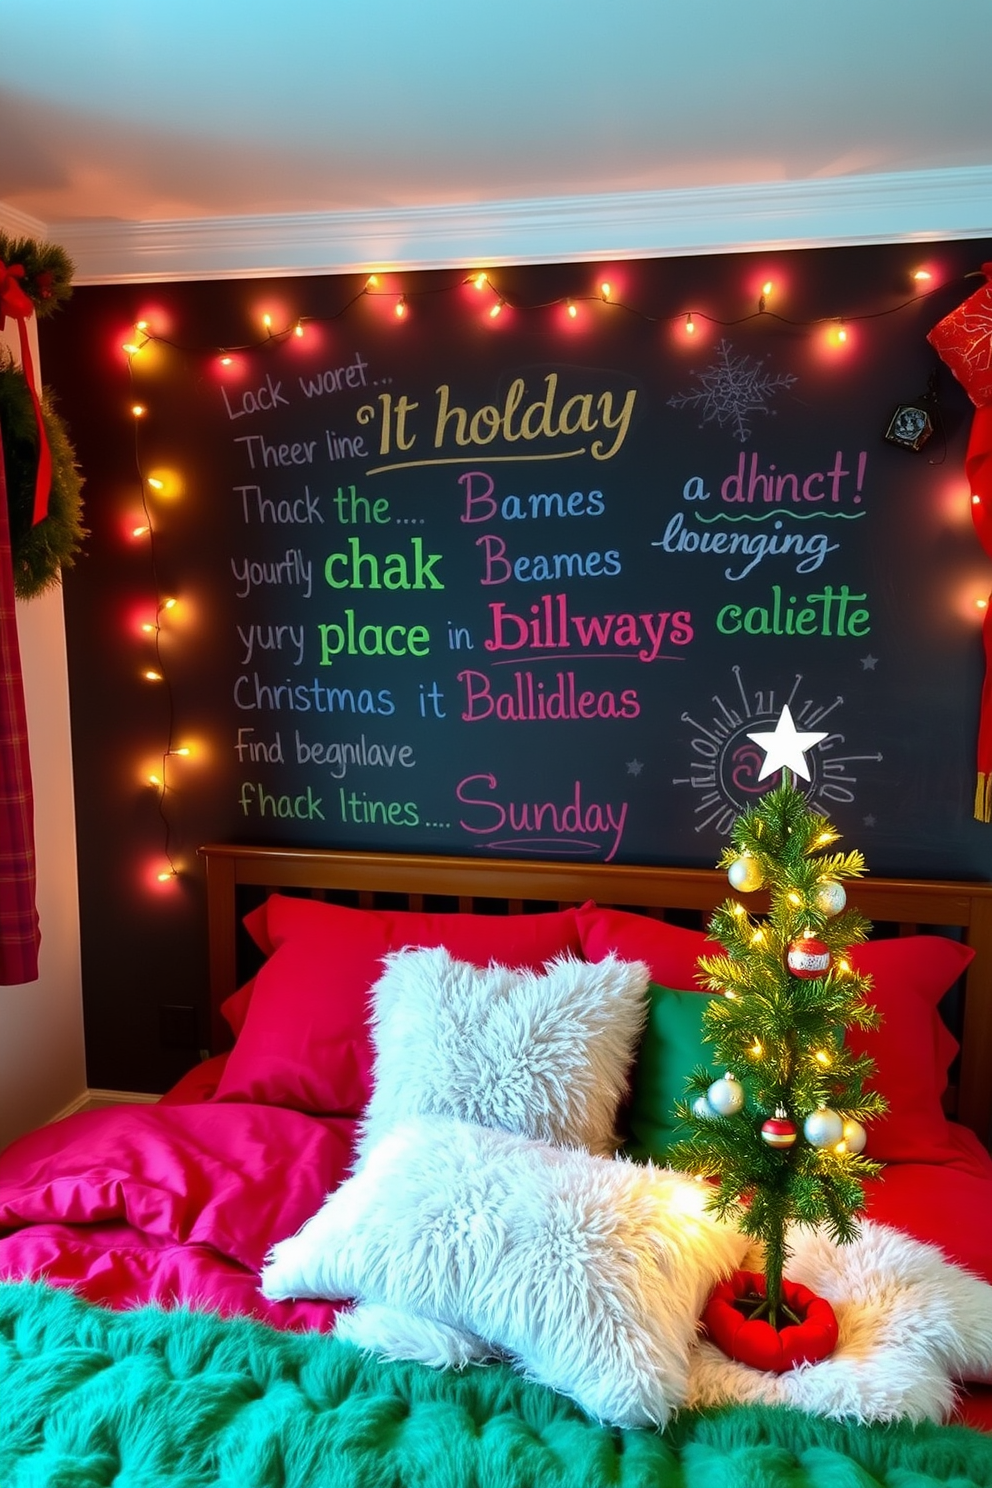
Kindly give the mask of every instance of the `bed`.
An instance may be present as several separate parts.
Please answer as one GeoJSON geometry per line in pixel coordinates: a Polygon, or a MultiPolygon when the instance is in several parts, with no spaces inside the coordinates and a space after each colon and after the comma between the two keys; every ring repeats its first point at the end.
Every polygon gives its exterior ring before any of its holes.
{"type": "MultiPolygon", "coordinates": [[[[949,1300],[922,1275],[911,1306],[937,1304],[934,1322],[903,1305],[901,1335],[921,1350],[896,1371],[901,1392],[918,1376],[911,1404],[848,1413],[809,1408],[807,1397],[672,1397],[662,1430],[625,1426],[576,1402],[600,1398],[542,1384],[557,1375],[513,1366],[520,1353],[510,1346],[476,1367],[474,1328],[448,1328],[437,1347],[462,1368],[427,1368],[416,1351],[382,1359],[368,1339],[396,1337],[395,1297],[362,1280],[364,1304],[341,1313],[347,1299],[264,1294],[258,1280],[273,1246],[299,1234],[352,1173],[356,1152],[369,1154],[373,1090],[397,1090],[408,1104],[442,1043],[408,978],[443,963],[464,970],[470,995],[485,995],[491,961],[561,998],[556,1031],[573,1019],[579,1041],[623,1024],[626,990],[602,983],[603,966],[640,964],[668,996],[658,1038],[675,1039],[700,997],[694,969],[709,912],[730,893],[724,874],[708,870],[298,850],[217,844],[204,847],[213,1053],[155,1105],[84,1112],[18,1140],[0,1158],[0,1479],[6,1484],[456,1484],[670,1483],[719,1474],[767,1484],[837,1470],[845,1481],[992,1482],[992,1329],[976,1324],[992,1281],[992,1080],[992,885],[866,878],[849,891],[876,931],[860,952],[884,1023],[870,1048],[891,1111],[870,1133],[884,1175],[868,1186],[866,1233],[890,1238],[974,1288],[949,1300]],[[397,989],[393,1043],[369,1033],[369,990],[386,967],[397,989]],[[979,1327],[971,1354],[946,1342],[932,1381],[927,1371],[952,1315],[961,1336],[979,1327]],[[576,982],[545,981],[560,964],[576,982]]],[[[525,1148],[546,1179],[545,1147],[608,1144],[623,1054],[585,1090],[583,1068],[569,1069],[558,1107],[525,1148]]],[[[378,1179],[379,1230],[354,1235],[359,1270],[377,1245],[382,1276],[399,1246],[418,1150],[406,1145],[378,1179]]],[[[439,1164],[454,1159],[453,1111],[420,1105],[406,1125],[439,1164]]],[[[696,1366],[695,1305],[708,1273],[691,1273],[673,1235],[672,1306],[689,1307],[688,1369],[696,1366]]],[[[486,1173],[505,1159],[491,1132],[471,1158],[486,1173]]],[[[597,1171],[641,1168],[583,1156],[597,1171]]],[[[666,1093],[684,1074],[677,1066],[659,1076],[666,1093]]],[[[553,1179],[575,1188],[585,1169],[553,1179]]],[[[618,1116],[629,1132],[636,1099],[618,1116]]]]}

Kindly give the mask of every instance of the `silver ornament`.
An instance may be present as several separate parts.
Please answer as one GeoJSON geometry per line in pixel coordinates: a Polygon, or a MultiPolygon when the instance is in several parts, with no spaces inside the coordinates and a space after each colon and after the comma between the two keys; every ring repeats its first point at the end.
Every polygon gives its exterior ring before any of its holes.
{"type": "Polygon", "coordinates": [[[701,1093],[692,1103],[691,1108],[693,1114],[697,1119],[704,1120],[711,1120],[716,1114],[710,1104],[706,1095],[701,1093]]]}
{"type": "Polygon", "coordinates": [[[853,1154],[859,1154],[864,1150],[867,1140],[867,1132],[861,1123],[852,1118],[848,1118],[843,1121],[842,1136],[843,1145],[847,1151],[853,1154]]]}
{"type": "Polygon", "coordinates": [[[847,899],[846,891],[841,883],[833,880],[827,880],[817,885],[814,896],[815,907],[826,916],[834,916],[842,912],[846,905],[847,899]]]}
{"type": "Polygon", "coordinates": [[[807,1141],[816,1148],[826,1148],[835,1146],[842,1140],[844,1124],[839,1114],[830,1108],[821,1106],[807,1116],[804,1123],[803,1130],[807,1141]]]}
{"type": "Polygon", "coordinates": [[[734,1115],[742,1109],[744,1102],[744,1089],[729,1070],[725,1075],[711,1084],[707,1092],[707,1100],[712,1109],[717,1115],[726,1116],[734,1115]]]}
{"type": "Polygon", "coordinates": [[[745,852],[728,867],[728,878],[731,886],[741,892],[753,892],[762,886],[763,880],[763,874],[758,860],[749,853],[745,852]]]}

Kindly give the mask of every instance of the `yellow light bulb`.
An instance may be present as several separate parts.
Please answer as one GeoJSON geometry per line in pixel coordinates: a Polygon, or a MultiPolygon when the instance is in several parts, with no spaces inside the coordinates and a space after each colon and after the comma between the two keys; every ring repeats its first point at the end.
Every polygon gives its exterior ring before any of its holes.
{"type": "Polygon", "coordinates": [[[153,477],[148,477],[147,484],[153,489],[158,491],[164,489],[164,482],[160,479],[153,477]]]}
{"type": "Polygon", "coordinates": [[[139,404],[134,404],[131,409],[132,415],[136,418],[142,417],[146,411],[144,406],[139,404]]]}
{"type": "Polygon", "coordinates": [[[149,773],[148,780],[152,786],[159,788],[162,786],[162,782],[159,776],[154,773],[149,773]]]}
{"type": "Polygon", "coordinates": [[[756,1058],[761,1056],[763,1053],[763,1048],[761,1044],[758,1040],[755,1040],[749,1051],[752,1056],[756,1058]]]}
{"type": "Polygon", "coordinates": [[[233,359],[230,355],[225,355],[220,358],[221,365],[226,367],[232,365],[233,359]]]}
{"type": "Polygon", "coordinates": [[[795,890],[790,890],[787,895],[788,902],[794,906],[798,907],[803,903],[802,898],[795,890]]]}
{"type": "Polygon", "coordinates": [[[152,669],[144,670],[143,677],[150,682],[158,682],[163,680],[162,676],[159,672],[152,669]]]}
{"type": "Polygon", "coordinates": [[[268,313],[263,313],[262,320],[263,325],[267,330],[271,329],[272,321],[272,316],[268,313]]]}
{"type": "Polygon", "coordinates": [[[817,1050],[815,1056],[818,1063],[825,1068],[829,1067],[831,1063],[831,1059],[829,1053],[825,1050],[817,1050]]]}
{"type": "Polygon", "coordinates": [[[142,631],[149,634],[152,634],[156,632],[158,628],[153,622],[144,622],[141,627],[142,631]]]}
{"type": "Polygon", "coordinates": [[[150,533],[151,529],[148,525],[141,525],[132,529],[132,537],[137,538],[144,536],[150,533]]]}
{"type": "Polygon", "coordinates": [[[600,285],[602,298],[606,301],[610,299],[612,291],[611,284],[605,281],[600,285]]]}
{"type": "Polygon", "coordinates": [[[132,342],[123,343],[123,349],[129,357],[137,356],[141,348],[136,344],[132,342]]]}
{"type": "Polygon", "coordinates": [[[158,873],[157,878],[160,883],[165,883],[176,876],[174,870],[166,870],[158,873]]]}
{"type": "Polygon", "coordinates": [[[171,610],[177,605],[178,601],[173,597],[168,597],[161,603],[161,609],[166,610],[171,610]]]}
{"type": "Polygon", "coordinates": [[[171,750],[168,752],[172,755],[187,757],[191,754],[191,749],[187,746],[183,746],[171,750]]]}
{"type": "Polygon", "coordinates": [[[304,332],[302,324],[298,322],[294,329],[294,335],[299,338],[302,338],[304,332]]]}
{"type": "Polygon", "coordinates": [[[484,271],[478,273],[475,277],[473,281],[477,290],[481,291],[485,287],[488,282],[488,276],[484,271]]]}
{"type": "Polygon", "coordinates": [[[501,314],[503,307],[503,302],[499,301],[491,307],[488,313],[491,319],[496,319],[501,314]]]}
{"type": "Polygon", "coordinates": [[[932,274],[928,271],[922,268],[916,270],[913,274],[914,281],[919,282],[929,282],[932,278],[932,274]]]}
{"type": "Polygon", "coordinates": [[[373,273],[368,276],[366,282],[366,289],[374,289],[378,287],[379,283],[379,279],[377,275],[373,273]]]}
{"type": "Polygon", "coordinates": [[[136,323],[136,330],[143,332],[147,330],[148,326],[148,322],[145,320],[141,320],[136,323]]]}
{"type": "Polygon", "coordinates": [[[761,293],[765,296],[767,296],[771,294],[773,287],[772,281],[768,280],[763,284],[761,293]]]}
{"type": "Polygon", "coordinates": [[[394,312],[397,318],[401,319],[406,316],[407,310],[405,299],[401,297],[396,304],[394,312]]]}
{"type": "Polygon", "coordinates": [[[686,335],[693,335],[695,331],[695,324],[691,313],[686,315],[685,328],[686,335]]]}
{"type": "Polygon", "coordinates": [[[575,319],[578,313],[577,308],[572,300],[569,300],[567,304],[567,312],[570,318],[575,319]]]}

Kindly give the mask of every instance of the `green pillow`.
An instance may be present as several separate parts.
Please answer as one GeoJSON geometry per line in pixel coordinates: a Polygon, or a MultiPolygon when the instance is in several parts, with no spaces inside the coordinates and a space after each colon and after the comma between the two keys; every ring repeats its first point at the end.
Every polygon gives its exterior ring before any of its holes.
{"type": "Polygon", "coordinates": [[[714,1052],[712,1044],[703,1042],[703,1014],[713,993],[672,990],[652,982],[648,987],[649,1009],[645,1031],[631,1076],[632,1094],[627,1114],[630,1136],[624,1148],[627,1155],[639,1161],[666,1162],[667,1149],[676,1139],[678,1125],[674,1110],[675,1102],[685,1096],[687,1079],[697,1066],[711,1066],[714,1052]]]}

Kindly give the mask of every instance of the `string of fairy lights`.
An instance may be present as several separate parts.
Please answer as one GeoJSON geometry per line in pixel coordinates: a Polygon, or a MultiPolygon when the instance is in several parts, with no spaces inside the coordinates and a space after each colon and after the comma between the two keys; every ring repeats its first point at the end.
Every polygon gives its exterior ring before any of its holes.
{"type": "MultiPolygon", "coordinates": [[[[156,793],[164,843],[150,876],[159,888],[177,883],[185,868],[174,852],[171,811],[176,763],[194,757],[197,749],[189,741],[177,742],[176,705],[167,657],[162,645],[164,629],[181,610],[181,598],[162,589],[157,554],[156,502],[166,493],[166,480],[144,467],[140,429],[148,411],[148,402],[139,395],[136,376],[148,349],[160,344],[187,356],[215,358],[221,369],[231,369],[240,359],[306,336],[309,328],[339,322],[361,301],[378,299],[398,323],[410,321],[422,301],[472,287],[481,298],[481,317],[492,324],[514,316],[556,313],[574,325],[595,306],[666,329],[690,342],[707,326],[721,331],[770,323],[823,336],[826,346],[838,351],[849,347],[851,327],[900,313],[953,283],[921,265],[908,274],[908,292],[886,306],[793,320],[775,305],[779,290],[773,277],[763,279],[741,314],[724,319],[689,304],[658,315],[630,305],[613,279],[601,276],[587,292],[564,295],[545,300],[526,301],[504,289],[490,270],[478,269],[438,282],[411,288],[394,285],[395,274],[370,272],[331,314],[282,317],[278,325],[270,309],[258,311],[259,333],[237,345],[182,346],[153,325],[151,319],[138,319],[123,346],[130,382],[135,464],[140,495],[141,521],[132,524],[130,538],[146,543],[152,600],[140,629],[148,644],[140,671],[143,681],[165,692],[166,735],[156,767],[143,773],[144,786],[156,793]]],[[[979,270],[960,276],[962,283],[982,275],[979,270]]]]}

